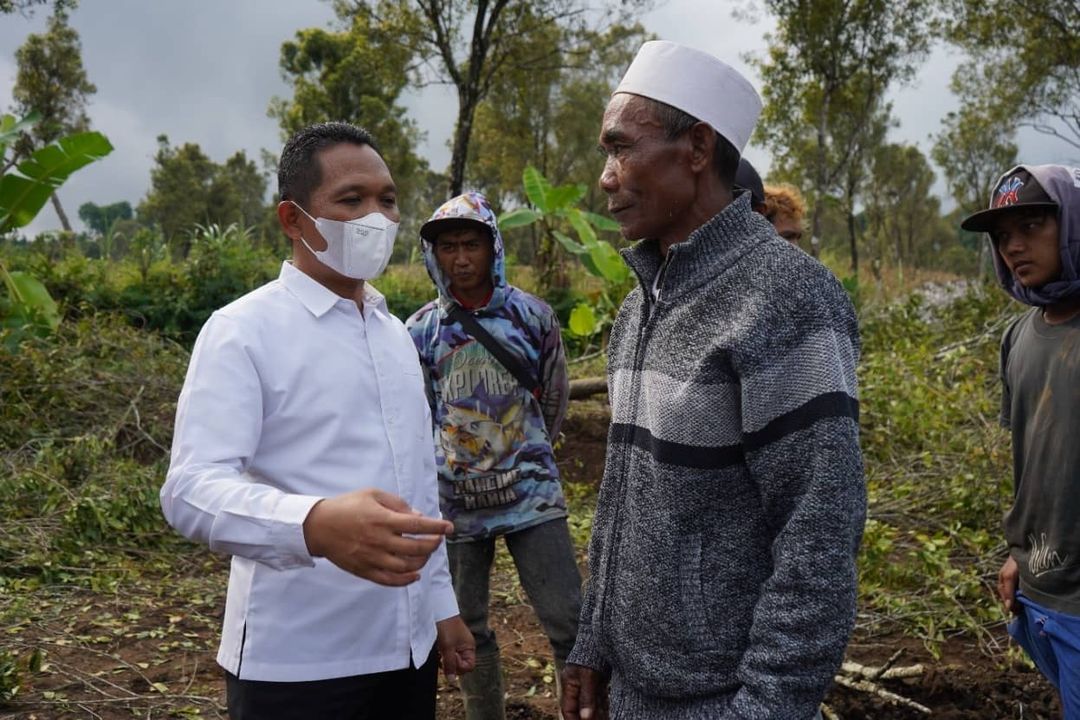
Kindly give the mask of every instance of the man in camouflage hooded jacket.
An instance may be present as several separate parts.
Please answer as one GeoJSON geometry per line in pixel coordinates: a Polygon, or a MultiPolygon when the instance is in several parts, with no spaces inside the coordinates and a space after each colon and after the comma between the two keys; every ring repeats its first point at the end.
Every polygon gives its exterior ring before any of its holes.
{"type": "Polygon", "coordinates": [[[580,579],[566,522],[566,506],[552,449],[569,400],[567,372],[557,317],[546,303],[506,282],[503,244],[494,213],[483,195],[468,192],[444,203],[421,229],[421,242],[427,268],[440,294],[406,322],[427,373],[433,418],[442,513],[456,525],[448,546],[451,573],[462,616],[477,639],[477,669],[461,681],[469,720],[504,717],[498,644],[488,622],[489,579],[496,538],[502,535],[514,559],[522,583],[551,643],[559,671],[574,644],[580,605],[580,579]],[[469,313],[538,384],[533,393],[452,315],[459,307],[469,313]]]}

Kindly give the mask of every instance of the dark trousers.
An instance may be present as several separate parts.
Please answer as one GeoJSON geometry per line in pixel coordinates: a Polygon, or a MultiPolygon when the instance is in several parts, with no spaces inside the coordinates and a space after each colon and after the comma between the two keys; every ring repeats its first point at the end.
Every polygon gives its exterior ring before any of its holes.
{"type": "MultiPolygon", "coordinates": [[[[513,558],[523,587],[552,646],[555,657],[561,668],[575,643],[581,600],[581,577],[575,561],[574,550],[565,517],[505,535],[504,540],[513,558]]],[[[498,653],[495,635],[488,622],[490,573],[495,549],[495,538],[480,541],[451,543],[447,547],[452,579],[461,615],[475,638],[477,656],[498,653]]]]}
{"type": "Polygon", "coordinates": [[[306,682],[272,682],[239,679],[230,673],[226,673],[226,689],[229,717],[233,720],[380,720],[391,718],[406,720],[434,720],[438,661],[434,650],[422,667],[364,675],[306,682]]]}

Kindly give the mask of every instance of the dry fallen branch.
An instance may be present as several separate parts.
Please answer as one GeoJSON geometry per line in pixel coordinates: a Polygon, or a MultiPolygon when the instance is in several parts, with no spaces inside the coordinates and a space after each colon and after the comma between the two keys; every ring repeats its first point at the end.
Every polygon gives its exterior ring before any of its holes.
{"type": "Polygon", "coordinates": [[[932,712],[930,708],[885,689],[873,682],[866,680],[851,679],[843,675],[835,675],[835,681],[839,684],[852,689],[873,694],[892,704],[908,707],[928,715],[932,712]]]}
{"type": "Polygon", "coordinates": [[[898,649],[885,663],[877,667],[868,666],[852,661],[845,661],[841,667],[841,674],[835,675],[835,682],[851,689],[872,694],[892,704],[908,707],[925,714],[932,713],[929,708],[893,692],[886,690],[876,682],[880,679],[900,679],[920,676],[925,672],[922,663],[909,666],[894,667],[895,663],[903,653],[903,649],[898,649]]]}
{"type": "Polygon", "coordinates": [[[922,676],[925,672],[925,667],[921,664],[883,669],[866,666],[850,661],[845,661],[842,666],[842,672],[849,676],[859,676],[872,681],[878,679],[901,679],[922,676]],[[875,676],[878,671],[882,674],[875,676]]]}

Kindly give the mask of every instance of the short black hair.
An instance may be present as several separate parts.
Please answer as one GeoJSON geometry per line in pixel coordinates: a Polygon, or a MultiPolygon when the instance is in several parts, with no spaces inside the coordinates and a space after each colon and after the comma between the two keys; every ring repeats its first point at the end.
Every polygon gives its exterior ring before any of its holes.
{"type": "Polygon", "coordinates": [[[992,243],[996,246],[998,242],[998,238],[994,236],[997,232],[997,221],[1006,216],[1019,217],[1026,220],[1036,220],[1051,219],[1060,222],[1060,211],[1057,207],[1018,205],[1000,208],[1000,212],[988,220],[989,226],[986,231],[989,235],[992,243]]]}
{"type": "MultiPolygon", "coordinates": [[[[644,98],[653,105],[656,116],[665,132],[668,140],[674,140],[690,130],[694,125],[701,121],[689,114],[671,105],[649,98],[644,98]]],[[[734,186],[736,173],[739,165],[740,153],[728,140],[716,132],[716,143],[713,159],[713,167],[719,178],[729,186],[734,186]]]]}
{"type": "Polygon", "coordinates": [[[293,134],[284,145],[278,166],[278,191],[281,200],[291,200],[306,204],[312,191],[320,184],[322,179],[320,163],[316,161],[317,154],[325,148],[342,143],[347,143],[359,146],[369,146],[382,156],[370,132],[360,127],[346,122],[325,122],[307,126],[293,134]]]}

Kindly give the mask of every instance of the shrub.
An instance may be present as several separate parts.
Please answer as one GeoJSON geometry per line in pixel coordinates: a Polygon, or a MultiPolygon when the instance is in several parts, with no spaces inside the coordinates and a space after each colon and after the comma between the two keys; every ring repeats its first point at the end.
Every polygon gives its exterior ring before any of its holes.
{"type": "Polygon", "coordinates": [[[124,572],[123,560],[135,552],[177,541],[161,517],[156,494],[164,475],[177,396],[189,356],[181,347],[154,334],[140,332],[117,318],[92,315],[62,325],[50,341],[27,341],[13,349],[0,342],[0,365],[4,377],[0,387],[0,463],[5,477],[0,486],[0,506],[5,507],[5,521],[0,527],[0,585],[17,580],[104,582],[112,572],[124,572]]]}

